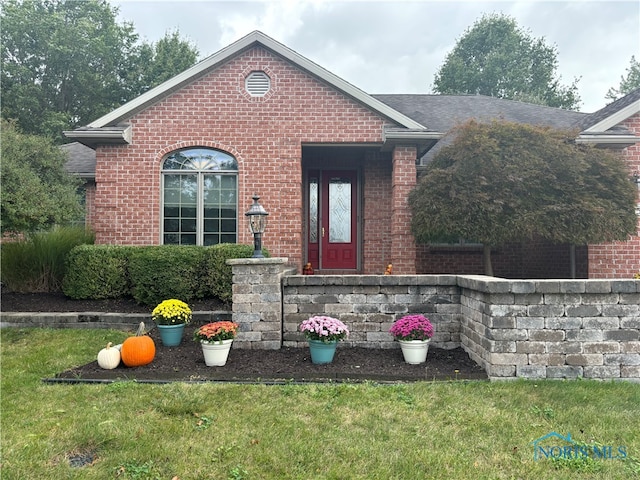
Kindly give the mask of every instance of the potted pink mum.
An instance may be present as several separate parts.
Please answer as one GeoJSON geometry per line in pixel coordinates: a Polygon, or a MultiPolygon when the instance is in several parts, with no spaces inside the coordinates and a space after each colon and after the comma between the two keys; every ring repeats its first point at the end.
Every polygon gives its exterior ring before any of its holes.
{"type": "Polygon", "coordinates": [[[434,329],[429,319],[422,315],[417,314],[413,315],[408,315],[396,320],[389,331],[394,337],[400,343],[405,361],[410,364],[419,364],[425,362],[428,350],[429,342],[434,333],[434,329]]]}
{"type": "Polygon", "coordinates": [[[303,321],[298,328],[302,332],[309,343],[312,363],[317,364],[331,363],[334,356],[338,341],[343,340],[350,333],[345,324],[339,320],[328,316],[315,316],[303,321]]]}

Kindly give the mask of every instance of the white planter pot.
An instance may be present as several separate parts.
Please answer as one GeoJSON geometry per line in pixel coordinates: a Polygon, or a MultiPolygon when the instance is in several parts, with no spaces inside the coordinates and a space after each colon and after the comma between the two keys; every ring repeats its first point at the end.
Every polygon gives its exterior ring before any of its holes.
{"type": "Polygon", "coordinates": [[[425,340],[415,340],[405,341],[399,340],[404,358],[406,363],[411,364],[418,364],[425,363],[426,361],[430,339],[425,340]]]}
{"type": "Polygon", "coordinates": [[[223,366],[226,364],[233,339],[228,340],[223,340],[219,342],[205,342],[201,341],[201,344],[206,366],[223,366]]]}

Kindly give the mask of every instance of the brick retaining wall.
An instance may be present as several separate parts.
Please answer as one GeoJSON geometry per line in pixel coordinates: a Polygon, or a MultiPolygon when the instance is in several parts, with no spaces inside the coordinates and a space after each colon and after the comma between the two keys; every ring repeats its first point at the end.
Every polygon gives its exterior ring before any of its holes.
{"type": "Polygon", "coordinates": [[[388,331],[395,320],[406,314],[425,314],[434,325],[435,333],[431,344],[439,348],[452,349],[460,346],[460,291],[454,275],[383,275],[305,276],[297,275],[283,277],[283,345],[288,346],[306,346],[306,340],[296,329],[302,321],[314,315],[326,315],[338,318],[346,324],[351,331],[345,345],[373,348],[399,348],[388,331]]]}
{"type": "Polygon", "coordinates": [[[520,378],[575,378],[620,379],[640,381],[640,281],[628,280],[508,280],[479,276],[458,276],[461,293],[462,345],[472,359],[485,368],[489,377],[493,379],[520,378]]]}
{"type": "MultiPolygon", "coordinates": [[[[589,378],[640,382],[640,280],[509,280],[483,276],[430,275],[321,275],[311,276],[293,275],[286,258],[229,260],[233,270],[233,320],[240,324],[240,331],[233,348],[278,349],[284,346],[303,347],[306,343],[297,329],[300,322],[313,315],[328,315],[339,318],[347,324],[352,332],[345,345],[375,348],[399,348],[388,332],[393,320],[410,313],[424,313],[434,324],[435,334],[431,344],[441,348],[463,347],[470,357],[485,369],[490,379],[589,378]]],[[[148,314],[61,313],[3,313],[0,320],[6,326],[55,326],[71,328],[134,327],[148,314]]],[[[198,312],[198,321],[215,321],[223,312],[198,312]]]]}
{"type": "Polygon", "coordinates": [[[300,322],[313,315],[327,315],[340,318],[352,331],[346,345],[376,348],[398,348],[388,331],[394,320],[408,313],[421,313],[430,318],[436,329],[432,345],[442,348],[463,347],[474,361],[483,366],[491,379],[588,378],[640,381],[640,280],[509,280],[483,276],[430,275],[317,275],[313,276],[291,275],[284,259],[245,259],[231,261],[234,274],[233,319],[241,325],[238,343],[239,348],[279,348],[283,346],[303,347],[306,343],[297,329],[300,322]]]}

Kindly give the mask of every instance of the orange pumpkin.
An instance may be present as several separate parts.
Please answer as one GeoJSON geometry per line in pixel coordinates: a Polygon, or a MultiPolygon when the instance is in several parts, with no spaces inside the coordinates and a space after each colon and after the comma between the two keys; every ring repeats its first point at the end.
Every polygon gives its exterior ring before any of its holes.
{"type": "Polygon", "coordinates": [[[135,336],[129,337],[123,342],[121,349],[121,361],[128,367],[133,367],[142,366],[150,363],[153,361],[155,354],[155,343],[150,337],[144,334],[144,322],[141,322],[135,336]]]}

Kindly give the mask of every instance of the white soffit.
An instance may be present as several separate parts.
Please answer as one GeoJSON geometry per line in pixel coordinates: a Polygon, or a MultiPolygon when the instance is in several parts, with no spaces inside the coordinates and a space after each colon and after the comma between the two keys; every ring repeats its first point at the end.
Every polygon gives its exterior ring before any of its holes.
{"type": "Polygon", "coordinates": [[[89,124],[89,128],[99,128],[116,124],[155,103],[165,96],[198,78],[239,53],[252,47],[256,44],[260,45],[286,59],[298,67],[332,86],[341,92],[381,115],[407,128],[424,130],[426,127],[404,115],[320,66],[278,42],[258,31],[255,31],[208,57],[190,68],[89,124]]]}

